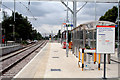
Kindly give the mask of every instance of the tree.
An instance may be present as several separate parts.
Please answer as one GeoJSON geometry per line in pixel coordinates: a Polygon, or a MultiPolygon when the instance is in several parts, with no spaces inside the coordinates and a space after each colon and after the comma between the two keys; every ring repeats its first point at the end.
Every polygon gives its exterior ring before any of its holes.
{"type": "Polygon", "coordinates": [[[61,38],[61,30],[59,30],[57,34],[58,38],[61,38]]]}
{"type": "Polygon", "coordinates": [[[114,24],[116,20],[118,15],[118,8],[115,6],[113,6],[113,8],[108,10],[103,17],[102,15],[99,20],[106,21],[114,22],[114,24]]]}
{"type": "Polygon", "coordinates": [[[22,38],[22,40],[32,39],[30,40],[37,39],[42,39],[42,35],[41,34],[36,31],[38,30],[33,30],[32,25],[28,20],[27,17],[23,17],[21,13],[20,15],[17,11],[15,14],[15,23],[14,20],[14,13],[12,13],[12,16],[5,18],[4,17],[4,21],[2,23],[2,28],[6,29],[5,30],[6,41],[7,40],[13,40],[13,27],[15,24],[15,34],[14,32],[15,35],[16,40],[18,38],[22,38]]]}
{"type": "MultiPolygon", "coordinates": [[[[115,6],[113,6],[113,8],[108,10],[105,14],[105,15],[100,17],[99,20],[102,21],[107,21],[114,22],[114,24],[117,20],[118,14],[118,8],[115,6]]],[[[116,34],[115,38],[117,39],[118,33],[118,28],[116,26],[115,31],[115,36],[116,34]]],[[[118,24],[117,22],[116,24],[118,24]]]]}

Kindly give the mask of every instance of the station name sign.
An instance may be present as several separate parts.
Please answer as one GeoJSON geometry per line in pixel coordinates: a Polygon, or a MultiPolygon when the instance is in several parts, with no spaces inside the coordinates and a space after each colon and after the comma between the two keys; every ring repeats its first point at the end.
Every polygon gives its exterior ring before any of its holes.
{"type": "Polygon", "coordinates": [[[115,26],[104,26],[99,25],[95,26],[97,27],[97,33],[96,37],[97,35],[96,48],[96,53],[102,53],[106,54],[109,53],[107,54],[115,53],[115,26]]]}

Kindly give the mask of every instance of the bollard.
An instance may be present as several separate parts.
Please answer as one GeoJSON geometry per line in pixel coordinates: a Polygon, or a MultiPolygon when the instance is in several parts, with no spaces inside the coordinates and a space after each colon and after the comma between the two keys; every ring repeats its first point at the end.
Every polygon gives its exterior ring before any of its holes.
{"type": "Polygon", "coordinates": [[[84,49],[82,49],[82,70],[83,72],[84,64],[84,49]]]}
{"type": "Polygon", "coordinates": [[[94,65],[96,61],[96,53],[94,53],[94,65]]]}
{"type": "MultiPolygon", "coordinates": [[[[94,55],[94,65],[96,63],[97,57],[95,52],[94,55]]],[[[95,51],[95,48],[94,49],[95,51]]]]}
{"type": "Polygon", "coordinates": [[[101,55],[99,53],[99,61],[98,66],[98,70],[100,70],[100,59],[101,55]]]}
{"type": "Polygon", "coordinates": [[[79,58],[78,65],[80,69],[80,63],[79,65],[80,61],[80,50],[79,53],[79,58]]]}

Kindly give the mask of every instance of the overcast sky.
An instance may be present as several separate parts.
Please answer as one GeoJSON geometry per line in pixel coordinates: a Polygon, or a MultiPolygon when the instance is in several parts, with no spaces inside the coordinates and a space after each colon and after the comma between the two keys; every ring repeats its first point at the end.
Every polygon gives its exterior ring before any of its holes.
{"type": "MultiPolygon", "coordinates": [[[[64,23],[66,19],[66,7],[60,2],[48,2],[44,1],[46,2],[31,2],[29,6],[28,6],[28,2],[22,2],[22,3],[21,5],[18,1],[16,4],[16,11],[28,17],[30,22],[32,23],[34,28],[38,30],[37,31],[44,35],[46,34],[44,33],[49,33],[54,32],[52,33],[56,34],[60,28],[64,29],[64,26],[63,28],[62,23],[64,23]],[[32,14],[25,8],[28,7],[29,7],[29,8],[32,13],[32,14]],[[37,18],[37,20],[35,20],[34,21],[33,16],[37,18]],[[22,5],[24,4],[25,6],[22,5]]],[[[95,19],[95,4],[93,3],[87,3],[85,7],[79,12],[78,11],[77,18],[77,25],[78,25],[85,22],[90,21],[96,20],[95,19]]],[[[100,16],[104,15],[107,10],[112,8],[113,6],[117,6],[117,4],[109,3],[97,3],[96,9],[98,10],[96,10],[97,20],[98,20],[100,16]]],[[[13,2],[4,2],[2,3],[8,7],[13,10],[13,2]]],[[[2,7],[4,11],[7,11],[8,15],[11,15],[12,12],[8,9],[3,6],[2,7]]],[[[77,5],[77,9],[78,9],[85,3],[81,2],[83,3],[78,2],[77,5]]],[[[71,23],[72,19],[72,16],[70,12],[69,13],[69,20],[71,23]]],[[[72,10],[72,2],[69,2],[69,6],[72,10]]]]}

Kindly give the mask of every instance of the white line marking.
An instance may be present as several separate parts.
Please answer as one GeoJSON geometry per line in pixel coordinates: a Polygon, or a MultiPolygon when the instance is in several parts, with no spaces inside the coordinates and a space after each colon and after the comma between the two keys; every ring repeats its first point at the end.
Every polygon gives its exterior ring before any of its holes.
{"type": "Polygon", "coordinates": [[[21,69],[13,78],[17,78],[18,75],[30,64],[38,55],[42,52],[44,48],[47,48],[45,47],[49,44],[48,43],[45,45],[46,46],[42,48],[39,53],[35,56],[34,57],[29,63],[28,61],[28,65],[27,63],[23,69],[22,67],[22,71],[21,69]]]}

